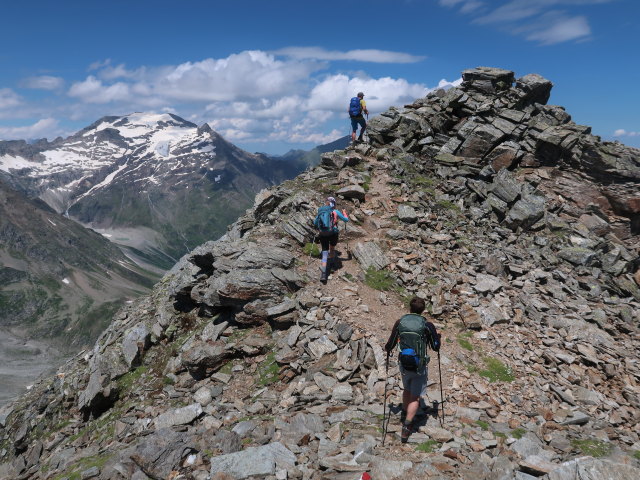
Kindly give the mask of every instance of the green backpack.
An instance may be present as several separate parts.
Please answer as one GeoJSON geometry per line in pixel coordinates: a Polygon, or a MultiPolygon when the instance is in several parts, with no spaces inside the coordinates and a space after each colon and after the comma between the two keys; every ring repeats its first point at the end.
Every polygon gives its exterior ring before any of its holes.
{"type": "Polygon", "coordinates": [[[431,358],[427,355],[425,341],[427,335],[429,335],[424,317],[416,314],[406,314],[401,319],[398,326],[398,332],[399,336],[398,347],[400,351],[399,360],[404,369],[410,371],[417,371],[422,370],[428,363],[431,358]]]}

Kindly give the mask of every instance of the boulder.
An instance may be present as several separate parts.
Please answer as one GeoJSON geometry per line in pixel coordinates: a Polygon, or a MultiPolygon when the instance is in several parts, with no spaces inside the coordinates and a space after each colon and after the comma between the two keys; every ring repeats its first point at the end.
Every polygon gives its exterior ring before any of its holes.
{"type": "Polygon", "coordinates": [[[219,456],[211,458],[211,464],[210,473],[212,477],[218,473],[225,473],[229,475],[233,478],[239,480],[254,476],[258,476],[263,477],[276,474],[276,470],[286,470],[291,469],[295,466],[296,460],[296,456],[286,447],[282,443],[277,442],[259,447],[250,447],[238,452],[219,456]]]}
{"type": "Polygon", "coordinates": [[[635,480],[640,478],[640,469],[632,465],[625,464],[605,459],[600,459],[589,457],[582,457],[563,463],[540,480],[574,480],[578,478],[581,480],[635,480]]]}
{"type": "Polygon", "coordinates": [[[169,427],[179,425],[183,425],[191,423],[203,413],[202,407],[198,402],[190,405],[165,412],[158,416],[154,421],[156,429],[159,430],[169,427]]]}
{"type": "Polygon", "coordinates": [[[526,230],[542,219],[545,213],[545,196],[529,195],[522,198],[515,203],[507,213],[504,221],[505,225],[514,231],[519,228],[526,230]]]}
{"type": "Polygon", "coordinates": [[[360,201],[365,201],[365,192],[364,188],[359,185],[350,185],[341,188],[335,192],[337,196],[340,196],[346,198],[351,198],[356,199],[360,201]]]}
{"type": "Polygon", "coordinates": [[[366,270],[371,267],[377,270],[381,270],[391,263],[378,244],[374,242],[368,242],[362,243],[358,242],[353,250],[353,254],[360,264],[363,270],[366,270]]]}
{"type": "Polygon", "coordinates": [[[541,104],[546,104],[549,99],[551,90],[553,86],[552,82],[537,74],[528,74],[516,80],[515,88],[523,93],[519,104],[522,108],[527,105],[531,105],[536,103],[541,104]]]}
{"type": "Polygon", "coordinates": [[[403,222],[408,223],[416,223],[418,216],[416,210],[412,207],[408,205],[402,204],[398,206],[397,211],[398,219],[403,222]]]}
{"type": "Polygon", "coordinates": [[[594,251],[587,248],[577,247],[569,247],[561,250],[557,253],[558,257],[559,257],[576,266],[591,266],[597,261],[597,253],[594,251]]]}
{"type": "Polygon", "coordinates": [[[464,70],[462,76],[463,81],[461,86],[463,90],[476,90],[485,93],[495,93],[501,91],[508,90],[512,85],[515,80],[514,72],[498,68],[488,67],[476,67],[476,68],[464,70]]]}

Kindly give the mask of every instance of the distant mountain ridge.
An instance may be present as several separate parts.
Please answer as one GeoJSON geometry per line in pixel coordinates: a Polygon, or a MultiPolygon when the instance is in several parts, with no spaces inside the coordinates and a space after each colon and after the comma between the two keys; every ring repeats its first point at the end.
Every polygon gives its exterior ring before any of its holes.
{"type": "Polygon", "coordinates": [[[0,180],[0,326],[37,339],[58,339],[64,335],[64,347],[74,349],[95,339],[105,326],[105,322],[124,300],[134,298],[146,291],[158,277],[140,269],[113,244],[100,235],[54,212],[42,201],[29,199],[0,180]]]}
{"type": "Polygon", "coordinates": [[[128,254],[140,262],[167,269],[183,254],[204,241],[224,235],[226,227],[252,204],[255,192],[294,176],[306,167],[304,163],[292,161],[283,162],[267,156],[251,154],[226,141],[206,124],[200,127],[173,114],[155,114],[135,113],[130,115],[104,117],[70,137],[49,142],[41,141],[31,145],[24,142],[0,142],[0,174],[11,184],[32,198],[40,198],[56,211],[100,232],[127,248],[128,254]]]}

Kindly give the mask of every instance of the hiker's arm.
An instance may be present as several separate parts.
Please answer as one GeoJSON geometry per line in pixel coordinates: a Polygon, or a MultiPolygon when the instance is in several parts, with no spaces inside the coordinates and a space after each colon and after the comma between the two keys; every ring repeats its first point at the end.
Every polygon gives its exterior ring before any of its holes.
{"type": "Polygon", "coordinates": [[[362,110],[367,116],[369,113],[366,106],[366,102],[363,100],[361,100],[361,104],[362,110]]]}
{"type": "Polygon", "coordinates": [[[429,345],[434,351],[438,352],[440,348],[440,336],[437,332],[434,325],[430,322],[425,322],[427,329],[429,333],[429,340],[428,338],[429,345]]]}
{"type": "Polygon", "coordinates": [[[390,354],[397,342],[398,336],[398,328],[400,320],[397,320],[393,327],[389,338],[385,346],[385,351],[386,349],[387,354],[390,354]]]}
{"type": "Polygon", "coordinates": [[[348,222],[349,220],[348,215],[347,215],[345,210],[342,211],[344,212],[341,212],[337,210],[335,210],[337,217],[344,221],[344,222],[348,222]]]}

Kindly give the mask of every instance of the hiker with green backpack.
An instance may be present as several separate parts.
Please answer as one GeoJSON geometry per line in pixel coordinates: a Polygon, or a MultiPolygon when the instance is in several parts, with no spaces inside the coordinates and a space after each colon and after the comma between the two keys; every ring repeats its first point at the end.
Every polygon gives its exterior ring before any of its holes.
{"type": "Polygon", "coordinates": [[[321,282],[326,283],[329,273],[330,266],[335,260],[335,248],[337,244],[339,235],[338,219],[348,223],[349,219],[346,210],[338,211],[336,208],[336,202],[335,198],[330,196],[326,199],[325,204],[319,208],[314,223],[315,226],[318,230],[318,236],[320,240],[322,252],[321,282]]]}
{"type": "Polygon", "coordinates": [[[394,347],[398,347],[399,352],[398,361],[403,384],[402,426],[401,439],[402,443],[406,443],[414,429],[413,422],[419,406],[420,397],[426,394],[428,371],[427,367],[430,358],[427,352],[428,347],[439,353],[440,346],[440,336],[432,323],[428,321],[421,315],[425,308],[425,301],[417,296],[410,300],[410,313],[403,316],[394,324],[391,334],[385,346],[387,354],[387,359],[394,347]]]}

